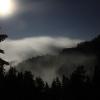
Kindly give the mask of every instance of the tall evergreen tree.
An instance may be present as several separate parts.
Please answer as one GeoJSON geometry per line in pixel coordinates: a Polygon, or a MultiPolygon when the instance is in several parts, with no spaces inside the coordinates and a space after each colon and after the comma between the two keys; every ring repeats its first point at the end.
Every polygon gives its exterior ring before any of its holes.
{"type": "MultiPolygon", "coordinates": [[[[4,73],[5,75],[4,65],[9,65],[9,63],[1,58],[0,59],[0,93],[1,95],[4,94],[3,91],[5,87],[5,78],[4,73]]],[[[4,34],[0,34],[0,42],[4,41],[7,37],[8,36],[4,34]]],[[[0,49],[0,53],[4,54],[4,50],[0,49]]],[[[1,96],[1,98],[2,98],[2,97],[1,96]]]]}
{"type": "MultiPolygon", "coordinates": [[[[10,64],[6,61],[0,58],[0,67],[3,67],[4,65],[8,65],[10,64]]],[[[0,42],[4,41],[8,36],[5,34],[0,34],[0,42]]],[[[4,50],[0,49],[0,53],[3,53],[4,55],[4,50]]]]}
{"type": "MultiPolygon", "coordinates": [[[[4,73],[4,65],[9,65],[9,63],[1,58],[0,59],[0,81],[3,77],[4,73]]],[[[0,42],[4,41],[7,37],[7,35],[5,34],[0,34],[0,42]]],[[[3,53],[4,55],[4,50],[0,49],[0,53],[3,53]]]]}

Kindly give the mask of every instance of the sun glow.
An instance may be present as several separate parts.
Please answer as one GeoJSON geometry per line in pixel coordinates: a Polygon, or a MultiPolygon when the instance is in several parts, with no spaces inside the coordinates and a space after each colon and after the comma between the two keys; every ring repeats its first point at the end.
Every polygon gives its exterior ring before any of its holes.
{"type": "Polygon", "coordinates": [[[1,17],[5,17],[11,15],[14,11],[14,4],[13,0],[0,0],[0,15],[1,17]]]}

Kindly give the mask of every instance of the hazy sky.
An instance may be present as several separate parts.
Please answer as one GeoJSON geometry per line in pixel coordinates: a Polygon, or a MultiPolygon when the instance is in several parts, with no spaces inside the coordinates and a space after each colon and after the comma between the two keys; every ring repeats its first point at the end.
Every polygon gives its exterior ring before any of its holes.
{"type": "Polygon", "coordinates": [[[6,31],[10,39],[11,38],[18,38],[38,36],[63,36],[76,38],[83,39],[89,39],[95,36],[100,33],[100,0],[15,0],[17,10],[18,11],[14,12],[14,15],[10,17],[5,19],[0,18],[0,26],[1,26],[3,31],[6,31]]]}
{"type": "MultiPolygon", "coordinates": [[[[11,64],[17,64],[22,61],[30,58],[36,56],[48,54],[54,54],[58,53],[60,49],[76,46],[76,44],[80,42],[85,40],[90,39],[96,36],[100,33],[100,0],[0,0],[0,11],[0,31],[8,32],[7,33],[9,38],[5,41],[0,44],[1,48],[5,50],[5,55],[0,55],[1,57],[10,62],[14,62],[11,64]],[[10,2],[12,1],[13,3],[10,2]],[[14,40],[17,39],[19,40],[14,40]]],[[[55,76],[53,75],[57,73],[56,72],[59,68],[59,73],[67,72],[65,67],[61,65],[61,67],[57,68],[57,70],[55,70],[55,65],[53,66],[54,68],[52,71],[52,65],[48,72],[40,62],[41,66],[37,70],[36,72],[43,71],[43,75],[49,80],[50,80],[50,76],[55,76]]],[[[63,61],[67,62],[63,59],[68,59],[68,61],[75,61],[80,62],[80,61],[84,62],[94,62],[89,58],[88,60],[88,56],[84,57],[84,55],[81,56],[76,54],[76,57],[75,55],[65,56],[69,58],[63,58],[62,60],[58,60],[59,58],[58,56],[57,62],[59,61],[64,64],[63,61]],[[74,58],[75,56],[75,60],[73,60],[74,58]]],[[[32,66],[31,70],[34,71],[35,66],[32,66]]],[[[72,64],[75,65],[73,62],[69,62],[68,64],[72,64]]],[[[28,69],[30,67],[26,66],[27,70],[28,69]]],[[[24,65],[24,69],[26,70],[25,67],[24,65]]]]}

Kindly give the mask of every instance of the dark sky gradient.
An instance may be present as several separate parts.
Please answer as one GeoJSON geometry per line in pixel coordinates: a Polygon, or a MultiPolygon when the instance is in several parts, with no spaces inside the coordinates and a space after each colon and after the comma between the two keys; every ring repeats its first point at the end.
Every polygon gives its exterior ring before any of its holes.
{"type": "Polygon", "coordinates": [[[19,10],[20,11],[16,12],[15,16],[12,17],[4,20],[0,19],[0,25],[2,26],[3,30],[7,31],[9,38],[19,38],[35,36],[63,36],[76,38],[83,39],[89,39],[94,37],[100,33],[100,0],[18,0],[19,6],[18,5],[19,10]]]}

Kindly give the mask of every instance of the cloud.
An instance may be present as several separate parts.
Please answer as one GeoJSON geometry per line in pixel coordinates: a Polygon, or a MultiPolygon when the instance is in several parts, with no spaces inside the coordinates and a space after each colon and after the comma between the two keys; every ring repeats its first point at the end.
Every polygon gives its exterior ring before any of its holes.
{"type": "Polygon", "coordinates": [[[66,54],[61,53],[58,55],[48,55],[36,57],[29,59],[21,63],[16,66],[14,66],[18,69],[16,70],[23,72],[27,70],[32,72],[34,76],[40,76],[42,77],[44,81],[46,81],[50,84],[55,77],[59,76],[60,78],[64,75],[66,75],[68,78],[70,75],[77,67],[82,65],[85,66],[86,72],[88,76],[89,74],[90,78],[93,74],[94,67],[95,65],[97,60],[95,55],[93,54],[89,55],[91,54],[85,54],[82,52],[76,51],[78,52],[74,51],[71,51],[73,52],[67,52],[66,54]]]}
{"type": "Polygon", "coordinates": [[[43,37],[37,37],[25,38],[17,40],[15,40],[9,39],[5,41],[0,44],[1,46],[1,48],[5,50],[5,55],[0,54],[2,55],[0,56],[10,62],[15,62],[17,63],[22,62],[22,61],[35,56],[49,54],[54,54],[58,53],[58,51],[64,48],[66,48],[76,46],[77,42],[78,43],[82,41],[78,39],[74,39],[63,37],[47,37],[43,36],[45,37],[41,36],[43,37]]]}
{"type": "MultiPolygon", "coordinates": [[[[94,64],[95,66],[96,59],[95,55],[89,55],[79,52],[74,52],[74,51],[70,53],[68,52],[65,54],[59,54],[58,56],[59,51],[65,48],[75,47],[79,42],[84,41],[82,40],[69,38],[67,37],[49,37],[43,36],[45,37],[37,37],[25,38],[17,40],[8,39],[8,40],[1,42],[1,48],[5,50],[5,55],[1,54],[1,57],[10,62],[12,62],[11,64],[15,65],[18,71],[22,71],[28,70],[32,72],[35,76],[40,76],[46,81],[50,84],[51,84],[52,80],[57,76],[62,77],[62,75],[64,75],[69,76],[71,72],[77,68],[77,66],[84,65],[87,70],[88,70],[88,74],[90,74],[90,76],[93,69],[94,64]],[[30,62],[29,58],[31,58],[34,57],[30,62]],[[27,61],[23,62],[21,62],[25,60],[27,61]],[[40,57],[35,57],[38,56],[40,57]],[[48,54],[50,55],[47,55],[48,54]],[[43,55],[45,56],[42,56],[43,55]]],[[[6,69],[9,69],[9,67],[6,67],[6,69]]]]}

